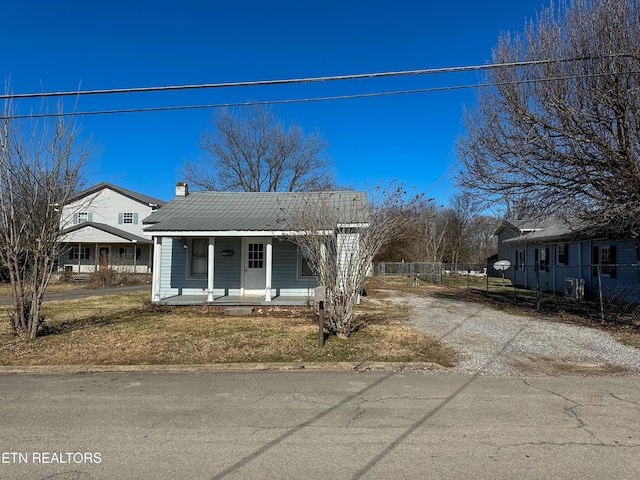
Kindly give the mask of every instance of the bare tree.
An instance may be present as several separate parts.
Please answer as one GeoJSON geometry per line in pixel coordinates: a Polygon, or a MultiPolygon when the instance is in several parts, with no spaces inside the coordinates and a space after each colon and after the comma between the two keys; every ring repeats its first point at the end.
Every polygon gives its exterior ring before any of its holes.
{"type": "Polygon", "coordinates": [[[7,101],[1,118],[0,147],[0,259],[7,269],[11,287],[12,306],[9,314],[14,333],[33,338],[37,336],[43,321],[40,314],[41,303],[62,246],[60,242],[60,208],[77,189],[81,176],[81,169],[90,151],[87,144],[78,142],[78,131],[73,123],[60,116],[37,120],[29,119],[25,120],[14,118],[11,104],[7,101]]]}
{"type": "MultiPolygon", "coordinates": [[[[406,214],[406,192],[400,187],[393,185],[387,188],[374,188],[368,201],[364,192],[329,192],[303,197],[303,201],[292,202],[282,206],[283,223],[294,233],[288,238],[298,245],[311,271],[318,280],[319,284],[326,287],[326,328],[340,338],[346,338],[361,326],[356,320],[355,311],[367,277],[372,273],[372,261],[377,252],[400,230],[406,229],[409,220],[406,214]]],[[[415,197],[408,202],[415,202],[415,197]]]]}
{"type": "Polygon", "coordinates": [[[430,262],[434,263],[443,261],[445,250],[445,240],[448,229],[450,217],[444,207],[436,204],[429,200],[427,200],[418,204],[413,215],[410,216],[410,223],[408,226],[406,234],[407,239],[400,247],[400,252],[403,258],[409,261],[416,262],[430,262]]]}
{"type": "Polygon", "coordinates": [[[199,145],[204,154],[204,159],[193,162],[185,161],[180,173],[184,179],[197,189],[206,190],[241,191],[315,191],[328,190],[336,183],[332,163],[326,153],[328,145],[318,131],[307,135],[299,126],[292,124],[287,127],[279,121],[271,109],[259,105],[242,111],[220,110],[213,117],[213,129],[203,134],[199,145]]]}
{"type": "Polygon", "coordinates": [[[637,0],[574,0],[557,6],[553,2],[528,24],[522,34],[503,34],[493,52],[493,63],[526,62],[519,66],[489,69],[486,81],[493,86],[479,90],[477,107],[465,113],[466,135],[458,141],[458,154],[465,166],[459,180],[463,188],[491,200],[526,198],[538,216],[556,215],[600,230],[640,232],[640,91],[640,8],[637,0]]]}

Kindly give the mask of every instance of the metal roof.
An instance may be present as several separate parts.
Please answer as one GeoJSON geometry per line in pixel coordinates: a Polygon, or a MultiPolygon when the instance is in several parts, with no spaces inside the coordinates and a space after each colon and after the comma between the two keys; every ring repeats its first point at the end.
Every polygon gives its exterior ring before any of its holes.
{"type": "Polygon", "coordinates": [[[82,191],[68,199],[67,204],[86,196],[100,191],[106,188],[110,189],[141,203],[147,205],[154,205],[163,206],[166,202],[162,200],[132,191],[106,182],[102,182],[87,189],[82,191]]]}
{"type": "MultiPolygon", "coordinates": [[[[295,229],[295,225],[285,225],[285,216],[302,209],[328,206],[334,223],[365,223],[369,221],[369,210],[366,192],[343,191],[332,192],[207,192],[192,192],[184,197],[177,197],[172,200],[143,220],[146,232],[175,231],[191,231],[195,232],[218,231],[282,231],[295,229]]],[[[335,227],[326,225],[318,227],[335,227]]]]}
{"type": "Polygon", "coordinates": [[[64,235],[88,227],[92,227],[114,235],[126,240],[134,242],[149,244],[153,242],[149,238],[145,238],[131,233],[106,224],[91,222],[83,222],[62,230],[60,235],[64,235]]]}

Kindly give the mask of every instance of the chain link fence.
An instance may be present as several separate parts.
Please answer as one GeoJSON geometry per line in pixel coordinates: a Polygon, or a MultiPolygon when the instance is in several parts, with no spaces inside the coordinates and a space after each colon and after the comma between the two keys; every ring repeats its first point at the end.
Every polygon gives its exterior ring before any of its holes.
{"type": "Polygon", "coordinates": [[[374,273],[383,283],[388,278],[406,278],[413,286],[427,283],[482,292],[494,300],[535,309],[539,311],[560,313],[565,312],[589,317],[595,320],[640,327],[640,264],[564,265],[512,265],[505,271],[497,271],[490,265],[456,265],[440,263],[410,263],[382,262],[375,265],[374,273]]]}

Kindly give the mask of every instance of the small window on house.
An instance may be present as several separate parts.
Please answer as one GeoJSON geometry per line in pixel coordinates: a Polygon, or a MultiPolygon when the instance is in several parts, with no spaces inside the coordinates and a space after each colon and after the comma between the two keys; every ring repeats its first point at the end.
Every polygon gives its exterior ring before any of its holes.
{"type": "Polygon", "coordinates": [[[121,224],[138,224],[138,213],[134,212],[120,212],[118,216],[118,223],[121,224]]]}
{"type": "Polygon", "coordinates": [[[206,277],[208,270],[208,258],[207,253],[209,240],[206,238],[195,238],[191,240],[190,263],[190,277],[206,277]]]}
{"type": "Polygon", "coordinates": [[[558,264],[564,265],[568,265],[568,245],[566,244],[559,244],[558,247],[557,251],[558,255],[558,264]]]}
{"type": "Polygon", "coordinates": [[[302,250],[298,250],[298,277],[303,278],[314,277],[313,273],[308,261],[307,256],[302,250]]]}
{"type": "Polygon", "coordinates": [[[616,245],[607,245],[599,248],[596,246],[593,247],[592,263],[597,264],[592,267],[593,275],[596,277],[598,265],[602,275],[614,278],[617,276],[617,272],[616,245]]]}
{"type": "Polygon", "coordinates": [[[248,243],[248,261],[247,266],[251,269],[260,269],[264,268],[264,243],[248,243]]]}
{"type": "Polygon", "coordinates": [[[614,244],[610,246],[603,246],[601,250],[601,255],[602,271],[603,275],[607,275],[610,277],[615,278],[617,275],[617,271],[616,248],[614,244]]]}
{"type": "Polygon", "coordinates": [[[88,212],[79,212],[74,214],[73,224],[78,224],[86,222],[91,222],[92,220],[92,213],[88,212]]]}
{"type": "Polygon", "coordinates": [[[132,261],[134,258],[134,251],[135,249],[136,260],[140,260],[140,248],[128,247],[123,247],[125,248],[120,248],[120,258],[124,260],[128,260],[132,261]]]}
{"type": "Polygon", "coordinates": [[[87,247],[79,248],[81,247],[74,247],[70,250],[69,255],[69,259],[72,260],[84,260],[89,259],[90,251],[91,250],[87,247]]]}

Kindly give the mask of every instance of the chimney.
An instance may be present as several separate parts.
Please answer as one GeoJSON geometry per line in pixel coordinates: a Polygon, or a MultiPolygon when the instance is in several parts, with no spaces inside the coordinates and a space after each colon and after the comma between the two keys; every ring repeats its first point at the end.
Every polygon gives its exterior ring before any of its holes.
{"type": "Polygon", "coordinates": [[[176,185],[175,195],[178,197],[186,197],[188,194],[188,184],[185,182],[178,182],[176,185]]]}

